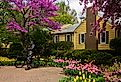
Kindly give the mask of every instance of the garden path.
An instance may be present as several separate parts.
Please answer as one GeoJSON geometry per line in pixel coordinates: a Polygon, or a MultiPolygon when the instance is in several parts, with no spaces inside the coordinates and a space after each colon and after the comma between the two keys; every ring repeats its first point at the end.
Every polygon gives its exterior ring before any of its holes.
{"type": "Polygon", "coordinates": [[[16,68],[13,66],[1,66],[0,69],[0,82],[59,82],[59,79],[63,78],[61,77],[66,77],[61,73],[63,73],[62,70],[62,68],[52,67],[46,67],[34,68],[30,70],[27,70],[27,71],[23,68],[16,68]]]}

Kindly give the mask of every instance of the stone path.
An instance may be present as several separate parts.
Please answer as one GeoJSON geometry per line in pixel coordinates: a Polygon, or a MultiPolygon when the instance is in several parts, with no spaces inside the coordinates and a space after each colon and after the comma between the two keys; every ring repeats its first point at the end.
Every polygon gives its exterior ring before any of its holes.
{"type": "Polygon", "coordinates": [[[16,68],[13,66],[1,66],[0,69],[0,82],[59,82],[59,78],[60,79],[65,76],[62,74],[62,68],[50,67],[44,67],[36,68],[29,70],[25,71],[27,70],[24,70],[24,68],[16,68]]]}

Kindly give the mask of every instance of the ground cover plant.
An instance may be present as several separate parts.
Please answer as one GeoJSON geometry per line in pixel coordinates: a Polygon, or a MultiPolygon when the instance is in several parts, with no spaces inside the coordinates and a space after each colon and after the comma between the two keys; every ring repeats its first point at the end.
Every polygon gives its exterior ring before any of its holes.
{"type": "MultiPolygon", "coordinates": [[[[68,61],[70,60],[65,60],[66,63],[67,61],[69,65],[64,67],[63,68],[64,73],[70,77],[67,77],[66,79],[66,77],[58,81],[61,82],[70,82],[68,81],[73,82],[88,82],[86,81],[93,82],[105,82],[105,80],[103,76],[103,74],[101,74],[101,70],[99,70],[97,66],[92,64],[92,62],[88,63],[90,64],[85,63],[87,64],[82,64],[78,61],[72,60],[68,61]]],[[[59,59],[63,62],[65,61],[63,60],[59,59]]]]}
{"type": "Polygon", "coordinates": [[[84,82],[82,81],[87,82],[85,81],[94,82],[106,82],[104,81],[110,82],[114,82],[112,81],[116,82],[120,82],[121,78],[120,73],[121,75],[121,69],[120,71],[121,64],[119,63],[114,63],[113,66],[106,66],[108,67],[104,66],[102,67],[100,66],[98,67],[95,65],[91,63],[93,62],[82,64],[78,61],[74,60],[67,60],[61,59],[57,59],[54,61],[58,63],[62,63],[66,62],[68,63],[66,67],[65,65],[63,68],[63,72],[69,77],[62,78],[62,79],[58,81],[61,82],[70,82],[68,81],[73,82],[84,82]]]}

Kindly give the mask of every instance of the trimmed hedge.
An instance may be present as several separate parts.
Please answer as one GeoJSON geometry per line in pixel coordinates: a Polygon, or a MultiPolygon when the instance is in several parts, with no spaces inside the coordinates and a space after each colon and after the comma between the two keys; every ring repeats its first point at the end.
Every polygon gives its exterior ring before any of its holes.
{"type": "MultiPolygon", "coordinates": [[[[120,58],[117,58],[120,56],[116,57],[114,56],[109,53],[103,52],[103,51],[89,50],[64,50],[66,51],[60,50],[62,51],[58,51],[58,54],[55,54],[56,58],[68,59],[72,59],[81,61],[82,65],[83,63],[87,63],[91,61],[96,61],[94,63],[97,65],[102,65],[100,64],[109,65],[113,64],[113,63],[115,59],[119,61],[121,60],[120,58]]],[[[56,52],[55,50],[54,52],[56,52]]]]}

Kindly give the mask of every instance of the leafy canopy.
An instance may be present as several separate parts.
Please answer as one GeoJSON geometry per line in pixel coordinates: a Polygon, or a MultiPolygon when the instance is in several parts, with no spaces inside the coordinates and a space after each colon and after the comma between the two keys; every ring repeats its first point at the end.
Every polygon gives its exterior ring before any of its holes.
{"type": "Polygon", "coordinates": [[[26,33],[28,32],[28,28],[33,26],[35,25],[39,25],[54,28],[52,29],[56,29],[60,28],[58,23],[51,20],[48,18],[51,17],[56,16],[56,12],[58,9],[58,7],[54,4],[55,0],[4,0],[0,1],[0,3],[8,3],[10,7],[5,7],[3,4],[1,8],[4,10],[5,10],[9,11],[6,13],[10,13],[11,17],[9,19],[8,17],[7,25],[7,29],[11,31],[16,31],[16,30],[20,32],[24,32],[26,33]]]}

